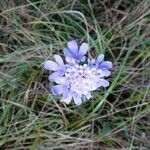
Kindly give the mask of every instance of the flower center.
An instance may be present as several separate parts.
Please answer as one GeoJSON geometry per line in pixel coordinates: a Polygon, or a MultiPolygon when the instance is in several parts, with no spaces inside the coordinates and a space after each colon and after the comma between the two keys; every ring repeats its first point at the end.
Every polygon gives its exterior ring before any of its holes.
{"type": "Polygon", "coordinates": [[[67,68],[65,75],[66,78],[68,83],[69,89],[71,92],[82,97],[83,96],[88,94],[92,91],[96,89],[97,89],[98,85],[99,76],[97,75],[99,74],[95,68],[91,68],[89,67],[85,64],[85,65],[81,66],[83,65],[76,65],[73,67],[71,67],[67,68]]]}

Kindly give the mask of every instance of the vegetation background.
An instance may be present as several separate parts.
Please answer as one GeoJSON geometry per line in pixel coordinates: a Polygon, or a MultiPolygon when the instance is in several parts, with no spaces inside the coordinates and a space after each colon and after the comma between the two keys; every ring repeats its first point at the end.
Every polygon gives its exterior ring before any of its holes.
{"type": "Polygon", "coordinates": [[[68,149],[73,150],[146,150],[150,149],[150,120],[149,116],[150,108],[149,102],[150,98],[150,0],[0,0],[0,98],[0,150],[60,150],[68,149]],[[108,89],[100,89],[94,93],[94,98],[78,107],[73,104],[67,105],[60,103],[60,98],[53,96],[50,92],[51,83],[49,83],[48,78],[49,73],[43,69],[43,62],[48,59],[53,59],[53,54],[59,54],[63,56],[62,51],[67,42],[72,39],[76,39],[80,43],[84,41],[89,43],[91,48],[90,53],[95,57],[104,52],[106,59],[113,62],[112,76],[107,79],[112,83],[108,89]]]}

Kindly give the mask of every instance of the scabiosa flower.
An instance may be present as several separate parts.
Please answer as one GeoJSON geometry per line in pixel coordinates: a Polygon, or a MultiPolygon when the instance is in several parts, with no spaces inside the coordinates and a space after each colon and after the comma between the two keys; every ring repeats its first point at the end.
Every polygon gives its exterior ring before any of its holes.
{"type": "Polygon", "coordinates": [[[73,100],[76,105],[80,105],[83,102],[92,98],[92,92],[100,87],[105,87],[109,86],[109,82],[105,79],[104,78],[109,76],[111,73],[110,74],[110,70],[112,67],[112,63],[109,61],[104,61],[104,56],[103,54],[99,55],[97,59],[95,59],[91,58],[86,61],[85,55],[89,48],[89,45],[86,43],[82,43],[79,49],[78,48],[76,41],[71,41],[67,43],[68,47],[68,49],[65,48],[64,51],[66,61],[65,65],[62,59],[59,55],[54,55],[56,62],[49,60],[47,60],[44,64],[45,69],[55,71],[49,76],[49,80],[54,82],[55,84],[52,88],[51,90],[54,95],[62,95],[62,97],[61,101],[66,103],[67,104],[68,104],[73,100]]]}

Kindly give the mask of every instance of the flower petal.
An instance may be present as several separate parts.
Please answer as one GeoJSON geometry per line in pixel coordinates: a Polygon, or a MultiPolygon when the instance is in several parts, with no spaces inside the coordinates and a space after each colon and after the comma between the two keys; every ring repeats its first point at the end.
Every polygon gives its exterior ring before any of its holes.
{"type": "Polygon", "coordinates": [[[98,66],[101,68],[111,69],[112,67],[112,63],[109,61],[105,61],[103,62],[98,66]]]}
{"type": "MultiPolygon", "coordinates": [[[[64,84],[66,82],[65,77],[61,77],[59,76],[55,79],[55,83],[60,84],[64,84]]],[[[59,75],[60,75],[60,74],[59,73],[59,75]]]]}
{"type": "Polygon", "coordinates": [[[97,59],[97,62],[100,63],[104,60],[104,54],[100,54],[97,59]]]}
{"type": "Polygon", "coordinates": [[[74,103],[78,106],[82,104],[82,101],[80,96],[74,96],[73,94],[74,103]]]}
{"type": "Polygon", "coordinates": [[[104,79],[100,79],[99,83],[101,87],[102,86],[105,87],[109,86],[109,82],[108,81],[104,79]]]}
{"type": "Polygon", "coordinates": [[[89,66],[93,66],[95,63],[95,59],[92,58],[91,60],[90,57],[88,60],[88,64],[89,66]]]}
{"type": "Polygon", "coordinates": [[[85,95],[88,100],[91,98],[92,98],[92,97],[91,93],[89,93],[85,95]]]}
{"type": "Polygon", "coordinates": [[[74,56],[74,59],[79,63],[81,62],[79,61],[84,62],[85,60],[85,56],[84,55],[80,55],[78,54],[74,56]]]}
{"type": "Polygon", "coordinates": [[[64,103],[69,104],[70,103],[72,99],[72,95],[70,94],[69,93],[67,98],[63,98],[62,97],[61,102],[66,102],[64,103]]]}
{"type": "Polygon", "coordinates": [[[57,65],[58,64],[50,60],[46,61],[44,64],[44,68],[48,70],[57,71],[59,68],[59,66],[57,65]]]}
{"type": "Polygon", "coordinates": [[[73,58],[67,57],[66,58],[67,63],[71,64],[75,64],[75,60],[73,58]]]}
{"type": "Polygon", "coordinates": [[[52,93],[55,95],[61,94],[62,92],[62,85],[55,85],[57,86],[53,86],[51,89],[52,93]]]}
{"type": "Polygon", "coordinates": [[[82,63],[83,62],[84,62],[86,58],[87,57],[83,56],[80,58],[82,63]]]}
{"type": "Polygon", "coordinates": [[[82,43],[79,50],[79,54],[81,55],[85,55],[87,52],[89,48],[89,45],[86,43],[82,43]]]}
{"type": "Polygon", "coordinates": [[[107,77],[111,75],[111,72],[107,69],[102,69],[101,77],[107,77]]]}
{"type": "Polygon", "coordinates": [[[66,48],[65,49],[64,47],[63,52],[66,57],[68,57],[72,58],[73,56],[71,52],[66,48]]]}
{"type": "Polygon", "coordinates": [[[59,79],[59,78],[63,76],[64,72],[60,72],[58,71],[53,73],[47,78],[51,81],[54,81],[59,79]]]}
{"type": "Polygon", "coordinates": [[[63,99],[66,99],[67,98],[69,94],[69,90],[67,86],[65,87],[64,85],[63,92],[63,99]]]}
{"type": "Polygon", "coordinates": [[[62,59],[59,55],[54,55],[54,57],[56,61],[60,66],[64,66],[64,63],[62,59]]]}
{"type": "Polygon", "coordinates": [[[74,40],[70,41],[67,43],[67,45],[70,51],[74,52],[72,53],[77,53],[78,51],[78,46],[76,41],[74,40]]]}

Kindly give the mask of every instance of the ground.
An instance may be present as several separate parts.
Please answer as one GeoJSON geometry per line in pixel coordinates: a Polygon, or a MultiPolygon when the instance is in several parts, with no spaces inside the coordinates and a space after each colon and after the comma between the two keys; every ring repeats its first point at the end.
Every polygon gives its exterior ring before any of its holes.
{"type": "Polygon", "coordinates": [[[0,149],[13,150],[66,150],[64,149],[76,150],[148,150],[150,146],[149,112],[150,108],[149,102],[150,98],[150,5],[150,0],[76,0],[72,1],[68,0],[0,0],[0,86],[0,149]],[[93,93],[93,98],[80,106],[77,106],[72,103],[68,105],[60,102],[61,96],[55,96],[51,93],[50,88],[53,84],[48,81],[49,72],[43,68],[44,61],[48,59],[54,60],[54,54],[58,54],[63,57],[63,49],[68,41],[74,39],[80,44],[83,42],[88,42],[90,46],[90,50],[89,54],[96,58],[100,54],[105,54],[105,58],[113,63],[112,74],[108,79],[111,84],[107,89],[101,88],[93,93]]]}

